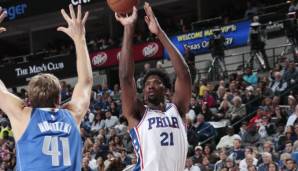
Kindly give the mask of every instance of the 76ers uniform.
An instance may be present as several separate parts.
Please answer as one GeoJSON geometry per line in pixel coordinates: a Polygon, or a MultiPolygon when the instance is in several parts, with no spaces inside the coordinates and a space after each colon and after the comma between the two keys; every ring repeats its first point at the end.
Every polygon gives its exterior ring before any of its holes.
{"type": "Polygon", "coordinates": [[[137,154],[138,160],[134,170],[135,171],[183,171],[185,166],[185,162],[187,155],[188,145],[187,138],[186,129],[175,105],[170,103],[166,105],[166,111],[164,112],[147,108],[143,117],[143,118],[138,125],[130,130],[130,136],[131,136],[135,152],[137,154]]]}

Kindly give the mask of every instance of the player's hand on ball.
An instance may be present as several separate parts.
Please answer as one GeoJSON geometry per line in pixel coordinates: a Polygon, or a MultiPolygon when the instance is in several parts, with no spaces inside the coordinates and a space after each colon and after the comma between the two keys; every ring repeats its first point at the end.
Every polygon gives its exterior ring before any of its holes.
{"type": "MultiPolygon", "coordinates": [[[[2,9],[4,8],[0,7],[0,23],[2,23],[2,22],[5,18],[7,16],[7,12],[2,9]]],[[[6,28],[2,27],[0,27],[0,33],[7,31],[6,30],[6,28]]]]}
{"type": "Polygon", "coordinates": [[[145,18],[145,22],[147,23],[148,28],[150,31],[152,33],[156,35],[157,35],[161,32],[161,28],[157,20],[151,7],[148,2],[145,2],[144,9],[146,14],[145,18]]]}
{"type": "Polygon", "coordinates": [[[133,7],[133,13],[130,15],[126,14],[126,15],[115,13],[115,16],[116,20],[120,22],[123,26],[134,25],[137,20],[138,15],[137,14],[137,8],[135,7],[133,7]]]}
{"type": "Polygon", "coordinates": [[[77,17],[76,15],[72,4],[69,5],[70,16],[66,13],[64,9],[61,10],[62,15],[67,23],[68,25],[68,27],[58,27],[57,31],[61,31],[65,33],[75,41],[79,41],[83,39],[85,39],[85,24],[87,20],[89,13],[90,12],[85,12],[84,16],[82,18],[81,5],[78,5],[77,12],[77,17]]]}

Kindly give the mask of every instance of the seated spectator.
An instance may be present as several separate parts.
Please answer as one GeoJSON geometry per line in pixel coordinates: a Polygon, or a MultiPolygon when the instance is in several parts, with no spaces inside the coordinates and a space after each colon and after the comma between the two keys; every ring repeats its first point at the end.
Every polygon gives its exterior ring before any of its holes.
{"type": "Polygon", "coordinates": [[[272,114],[271,117],[272,120],[275,119],[275,123],[279,123],[283,125],[286,125],[287,120],[288,116],[287,115],[280,107],[281,106],[276,106],[275,109],[272,114]]]}
{"type": "Polygon", "coordinates": [[[237,168],[236,164],[234,160],[228,157],[225,162],[225,166],[227,169],[227,171],[233,171],[237,170],[237,168]]]}
{"type": "Polygon", "coordinates": [[[215,129],[212,125],[207,122],[205,122],[205,119],[203,115],[199,114],[197,117],[196,123],[195,123],[194,127],[198,136],[198,140],[201,141],[203,141],[211,137],[216,135],[216,133],[215,129]]]}
{"type": "Polygon", "coordinates": [[[211,144],[207,144],[204,146],[204,150],[203,153],[204,157],[207,157],[209,162],[213,164],[215,164],[218,159],[218,155],[215,154],[213,150],[213,148],[211,144]]]}
{"type": "Polygon", "coordinates": [[[258,132],[256,125],[251,126],[253,127],[248,128],[248,131],[243,135],[243,139],[242,140],[245,145],[256,144],[256,145],[260,143],[261,137],[258,132]]]}
{"type": "Polygon", "coordinates": [[[196,146],[194,149],[195,153],[193,157],[192,158],[193,163],[196,164],[202,163],[203,155],[203,151],[202,153],[203,149],[201,146],[196,146]]]}
{"type": "Polygon", "coordinates": [[[214,118],[212,118],[213,114],[212,113],[207,105],[207,102],[202,102],[201,107],[200,114],[204,115],[206,121],[210,121],[214,118]]]}
{"type": "Polygon", "coordinates": [[[272,80],[269,86],[271,89],[271,90],[274,94],[275,95],[279,95],[284,91],[285,91],[288,86],[287,81],[286,83],[283,79],[282,81],[282,76],[280,72],[275,72],[274,75],[274,80],[272,80]]]}
{"type": "Polygon", "coordinates": [[[296,163],[297,165],[298,161],[298,141],[295,141],[293,147],[293,151],[291,155],[291,157],[296,163]]]}
{"type": "Polygon", "coordinates": [[[218,109],[218,113],[215,113],[213,116],[214,120],[213,118],[214,121],[218,121],[227,117],[227,114],[231,111],[232,107],[232,106],[228,100],[223,100],[220,105],[218,109]]]}
{"type": "Polygon", "coordinates": [[[233,147],[231,150],[229,157],[230,158],[235,162],[238,164],[241,163],[239,162],[245,158],[245,153],[244,149],[241,148],[241,138],[236,138],[235,140],[234,138],[233,147]]]}
{"type": "Polygon", "coordinates": [[[287,122],[286,127],[293,126],[295,122],[298,117],[298,105],[296,105],[295,110],[295,112],[291,114],[292,115],[288,118],[287,122]]]}
{"type": "MultiPolygon", "coordinates": [[[[259,150],[262,152],[267,152],[271,154],[271,159],[276,162],[277,161],[279,160],[279,157],[277,153],[275,152],[274,147],[272,141],[268,140],[269,141],[265,141],[263,144],[262,148],[259,150]]],[[[261,163],[263,158],[260,160],[261,163]]]]}
{"type": "Polygon", "coordinates": [[[288,140],[287,142],[286,140],[284,151],[283,149],[282,153],[290,153],[291,154],[293,150],[293,148],[292,141],[288,140]]]}
{"type": "Polygon", "coordinates": [[[99,130],[105,127],[105,121],[106,120],[102,119],[101,112],[100,110],[96,110],[96,114],[91,126],[91,131],[94,133],[98,132],[99,130]]]}
{"type": "Polygon", "coordinates": [[[287,170],[286,163],[287,160],[290,159],[291,159],[291,154],[289,153],[282,153],[280,157],[279,166],[280,169],[283,170],[287,170]]]}
{"type": "Polygon", "coordinates": [[[240,161],[239,165],[239,169],[242,171],[248,171],[248,167],[252,166],[256,166],[258,161],[253,155],[251,152],[251,154],[247,153],[246,152],[245,157],[244,159],[240,161]]]}
{"type": "Polygon", "coordinates": [[[298,68],[297,70],[296,65],[294,61],[292,59],[289,63],[288,67],[284,72],[282,78],[285,81],[283,82],[287,82],[288,87],[291,87],[297,83],[298,79],[298,68]]]}
{"type": "Polygon", "coordinates": [[[233,143],[235,139],[239,139],[239,138],[241,139],[239,135],[235,134],[234,133],[234,128],[232,126],[228,126],[226,130],[227,130],[227,135],[222,137],[216,147],[216,149],[227,148],[231,148],[233,147],[233,143]]]}
{"type": "Polygon", "coordinates": [[[285,112],[287,115],[288,116],[289,116],[295,112],[295,108],[297,104],[296,98],[292,95],[289,95],[287,101],[288,99],[287,103],[289,107],[285,108],[285,112]]]}
{"type": "Polygon", "coordinates": [[[257,73],[253,73],[252,70],[252,68],[251,67],[247,67],[244,75],[243,76],[243,80],[244,80],[246,84],[250,85],[254,85],[255,87],[256,83],[257,85],[258,79],[257,73]]]}
{"type": "Polygon", "coordinates": [[[225,149],[221,149],[219,153],[219,156],[220,160],[216,162],[216,164],[214,166],[214,171],[219,171],[223,168],[225,167],[225,162],[228,156],[228,154],[226,150],[225,149]]]}
{"type": "Polygon", "coordinates": [[[184,171],[200,171],[200,168],[196,165],[193,164],[193,162],[191,158],[187,158],[189,159],[186,159],[185,167],[184,171]]]}
{"type": "Polygon", "coordinates": [[[230,119],[232,123],[234,123],[238,120],[245,116],[246,114],[246,109],[244,104],[242,104],[242,101],[240,97],[238,96],[234,96],[233,100],[232,101],[232,106],[230,111],[226,114],[226,118],[230,119]]]}
{"type": "Polygon", "coordinates": [[[119,122],[118,118],[116,116],[112,116],[112,113],[109,111],[108,110],[105,114],[106,118],[105,120],[105,124],[104,124],[106,129],[109,128],[111,128],[117,125],[119,122]]]}
{"type": "Polygon", "coordinates": [[[287,171],[297,171],[298,170],[297,163],[292,159],[287,159],[286,161],[286,165],[287,171]]]}
{"type": "Polygon", "coordinates": [[[204,96],[203,94],[202,100],[203,104],[205,102],[207,104],[208,108],[211,108],[216,106],[216,102],[215,98],[211,95],[208,88],[204,91],[203,90],[204,96]]]}
{"type": "Polygon", "coordinates": [[[123,165],[127,166],[131,164],[131,159],[127,154],[126,150],[124,148],[122,151],[121,149],[121,154],[120,158],[123,165]]]}
{"type": "Polygon", "coordinates": [[[203,159],[201,166],[200,164],[200,169],[203,171],[209,171],[209,170],[213,171],[214,169],[214,165],[210,163],[208,157],[204,156],[203,159]]]}
{"type": "Polygon", "coordinates": [[[219,86],[217,92],[217,105],[218,105],[223,101],[225,96],[226,90],[224,86],[219,86]]]}
{"type": "Polygon", "coordinates": [[[274,166],[275,167],[277,168],[278,165],[275,163],[274,162],[272,159],[272,155],[268,152],[264,152],[262,155],[262,159],[263,161],[258,167],[258,171],[269,171],[269,168],[273,167],[272,166],[272,162],[274,166]]]}

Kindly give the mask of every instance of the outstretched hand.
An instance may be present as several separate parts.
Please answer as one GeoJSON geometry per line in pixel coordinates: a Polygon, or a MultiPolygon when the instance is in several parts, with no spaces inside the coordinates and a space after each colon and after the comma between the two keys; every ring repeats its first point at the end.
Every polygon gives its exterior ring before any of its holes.
{"type": "Polygon", "coordinates": [[[90,12],[85,12],[84,16],[82,18],[81,5],[78,5],[77,10],[77,17],[76,15],[72,4],[69,5],[70,16],[66,13],[64,9],[61,10],[62,15],[67,23],[68,25],[68,27],[58,27],[57,30],[65,33],[75,41],[79,41],[80,40],[85,39],[85,24],[87,20],[89,13],[90,12]]]}
{"type": "Polygon", "coordinates": [[[145,19],[146,25],[147,23],[148,28],[150,31],[152,33],[156,35],[157,35],[161,32],[161,28],[158,22],[150,5],[148,2],[145,2],[144,9],[146,14],[145,19]]]}
{"type": "MultiPolygon", "coordinates": [[[[2,9],[4,8],[0,7],[0,23],[2,23],[2,22],[5,18],[7,16],[7,12],[2,9]]],[[[6,28],[2,27],[0,27],[0,33],[7,31],[6,30],[6,28]]]]}
{"type": "Polygon", "coordinates": [[[126,16],[121,15],[117,13],[115,13],[115,16],[116,20],[120,22],[123,26],[134,25],[137,20],[138,15],[137,14],[137,8],[135,7],[133,7],[133,13],[130,15],[127,14],[126,16]]]}

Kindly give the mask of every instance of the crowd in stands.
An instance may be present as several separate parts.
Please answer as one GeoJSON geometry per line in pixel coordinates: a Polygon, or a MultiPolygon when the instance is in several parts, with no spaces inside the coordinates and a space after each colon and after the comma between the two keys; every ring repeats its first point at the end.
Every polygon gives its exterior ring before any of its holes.
{"type": "MultiPolygon", "coordinates": [[[[271,171],[275,170],[286,171],[296,171],[298,160],[298,107],[297,103],[298,95],[298,69],[293,61],[285,60],[282,64],[277,64],[272,71],[264,74],[254,73],[249,66],[243,74],[237,73],[230,74],[229,79],[210,82],[204,78],[193,84],[193,94],[186,118],[186,125],[189,144],[189,150],[185,168],[185,171],[251,171],[255,170],[262,171],[271,171]]],[[[81,124],[80,129],[84,146],[83,150],[82,171],[117,171],[134,165],[137,161],[127,129],[127,121],[121,114],[121,89],[118,84],[111,86],[104,84],[94,86],[89,110],[81,124]]],[[[0,117],[0,170],[12,171],[16,163],[14,141],[9,122],[5,114],[1,112],[0,117]]],[[[71,97],[72,87],[65,82],[61,82],[62,88],[61,96],[63,101],[71,97]]],[[[27,95],[25,90],[15,93],[26,100],[27,95]]],[[[171,101],[172,90],[168,90],[166,101],[171,101]]],[[[150,64],[146,64],[145,68],[150,68],[150,64]]]]}

